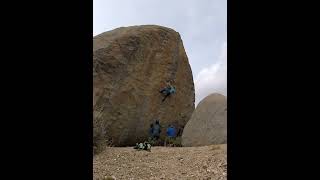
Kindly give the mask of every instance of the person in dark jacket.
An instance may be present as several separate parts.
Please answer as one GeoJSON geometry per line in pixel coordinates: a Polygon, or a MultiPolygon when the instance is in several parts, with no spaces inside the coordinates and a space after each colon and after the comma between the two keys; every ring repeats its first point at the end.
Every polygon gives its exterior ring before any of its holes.
{"type": "Polygon", "coordinates": [[[159,121],[160,120],[156,120],[155,124],[153,125],[152,132],[152,137],[154,140],[158,140],[160,138],[161,128],[159,121]]]}

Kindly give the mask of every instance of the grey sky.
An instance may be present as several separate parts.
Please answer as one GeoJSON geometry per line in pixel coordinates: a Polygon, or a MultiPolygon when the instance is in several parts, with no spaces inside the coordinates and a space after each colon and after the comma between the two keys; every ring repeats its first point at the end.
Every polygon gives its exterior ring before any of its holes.
{"type": "Polygon", "coordinates": [[[179,32],[182,38],[184,45],[193,73],[195,83],[196,95],[196,104],[203,98],[211,93],[218,92],[227,95],[226,91],[227,87],[226,76],[226,64],[227,58],[226,54],[227,42],[227,0],[137,0],[94,0],[93,18],[93,31],[94,35],[123,26],[150,24],[160,25],[172,28],[179,32]]]}

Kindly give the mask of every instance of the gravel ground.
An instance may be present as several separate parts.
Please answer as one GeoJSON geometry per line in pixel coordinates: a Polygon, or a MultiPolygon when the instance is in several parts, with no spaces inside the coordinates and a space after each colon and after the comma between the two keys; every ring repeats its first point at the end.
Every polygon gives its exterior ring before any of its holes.
{"type": "Polygon", "coordinates": [[[94,180],[104,180],[113,177],[114,179],[135,180],[170,179],[174,180],[193,179],[191,180],[198,179],[227,180],[227,147],[226,143],[221,145],[216,145],[197,147],[152,147],[151,152],[145,151],[138,151],[130,147],[108,147],[101,153],[93,157],[93,164],[94,180]]]}

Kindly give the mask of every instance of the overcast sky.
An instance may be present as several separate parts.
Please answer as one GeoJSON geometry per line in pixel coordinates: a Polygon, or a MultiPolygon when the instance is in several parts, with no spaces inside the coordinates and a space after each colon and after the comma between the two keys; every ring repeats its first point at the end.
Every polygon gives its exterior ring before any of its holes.
{"type": "Polygon", "coordinates": [[[182,38],[187,55],[192,69],[195,86],[196,104],[209,94],[216,92],[227,95],[227,0],[137,0],[93,0],[94,4],[93,15],[93,31],[94,35],[123,26],[141,25],[148,24],[154,24],[169,27],[179,32],[182,38]]]}

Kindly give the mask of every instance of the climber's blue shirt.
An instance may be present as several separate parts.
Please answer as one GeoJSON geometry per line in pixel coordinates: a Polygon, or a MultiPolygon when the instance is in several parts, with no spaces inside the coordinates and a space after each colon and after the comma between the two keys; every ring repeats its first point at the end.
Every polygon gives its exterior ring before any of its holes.
{"type": "Polygon", "coordinates": [[[169,91],[171,95],[172,94],[176,92],[176,91],[174,87],[171,87],[169,91]]]}

